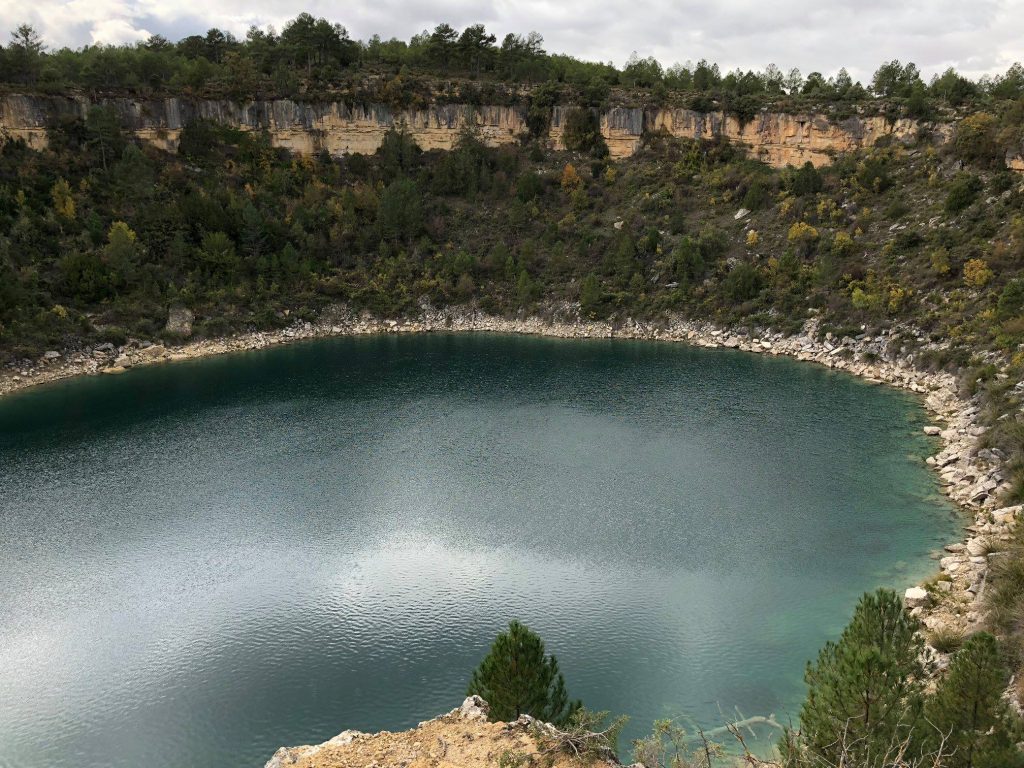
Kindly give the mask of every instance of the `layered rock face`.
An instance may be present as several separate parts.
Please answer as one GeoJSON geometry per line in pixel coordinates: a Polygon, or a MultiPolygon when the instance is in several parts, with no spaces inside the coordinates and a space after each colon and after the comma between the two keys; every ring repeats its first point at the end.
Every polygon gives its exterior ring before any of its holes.
{"type": "MultiPolygon", "coordinates": [[[[525,715],[513,723],[492,723],[487,720],[487,704],[477,696],[466,698],[461,707],[405,732],[380,732],[375,734],[347,731],[320,745],[278,749],[265,768],[364,768],[368,766],[403,766],[407,768],[466,768],[482,766],[517,765],[525,761],[525,756],[538,756],[542,749],[534,735],[540,729],[551,728],[525,715]]],[[[566,768],[581,764],[569,755],[552,751],[544,764],[556,768],[566,768]]],[[[589,763],[594,768],[614,768],[620,764],[611,757],[589,763]]]]}
{"type": "MultiPolygon", "coordinates": [[[[829,165],[833,155],[872,146],[885,136],[902,142],[916,139],[918,128],[916,121],[901,118],[889,123],[883,116],[865,117],[851,117],[836,123],[822,115],[796,115],[780,113],[761,113],[749,122],[742,123],[735,117],[717,113],[705,114],[683,109],[657,111],[652,115],[647,127],[651,130],[664,130],[674,136],[708,139],[722,137],[747,146],[752,157],[775,167],[798,166],[809,161],[816,166],[829,165]]],[[[936,140],[943,143],[951,137],[951,126],[936,125],[930,127],[936,140]]]]}
{"type": "MultiPolygon", "coordinates": [[[[384,105],[351,106],[341,102],[314,104],[282,100],[246,102],[183,99],[141,100],[118,98],[101,100],[119,114],[125,127],[142,140],[166,150],[176,150],[182,127],[200,119],[215,121],[245,131],[267,130],[274,144],[302,154],[326,151],[334,155],[375,152],[391,127],[403,125],[423,149],[451,150],[466,126],[476,129],[485,142],[493,146],[514,143],[527,131],[525,111],[516,107],[500,106],[438,105],[422,110],[395,111],[384,105]]],[[[883,136],[905,141],[916,137],[918,128],[914,121],[902,119],[890,123],[881,117],[852,117],[836,123],[824,116],[762,113],[745,124],[721,112],[701,113],[686,109],[613,108],[600,114],[600,125],[613,159],[629,157],[638,149],[643,133],[660,130],[677,137],[703,139],[723,137],[747,147],[750,156],[777,167],[812,162],[815,166],[828,165],[834,155],[877,143],[883,136]]],[[[29,146],[40,149],[47,145],[47,128],[63,119],[85,116],[92,102],[84,97],[11,95],[0,97],[0,132],[26,140],[29,146]]],[[[553,147],[562,148],[565,119],[572,107],[554,107],[548,139],[553,147]]],[[[949,138],[949,126],[932,126],[933,135],[941,142],[949,138]]]]}

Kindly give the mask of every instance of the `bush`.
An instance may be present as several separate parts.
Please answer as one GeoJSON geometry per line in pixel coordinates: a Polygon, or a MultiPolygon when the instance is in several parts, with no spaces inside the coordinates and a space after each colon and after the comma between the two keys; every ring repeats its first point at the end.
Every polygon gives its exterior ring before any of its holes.
{"type": "Polygon", "coordinates": [[[1004,288],[998,300],[998,316],[1002,319],[1006,319],[1020,315],[1024,310],[1024,280],[1018,278],[1010,281],[1004,288]]]}
{"type": "Polygon", "coordinates": [[[987,263],[981,259],[970,259],[965,264],[963,270],[963,276],[964,282],[968,287],[979,288],[983,287],[994,277],[993,273],[988,267],[987,263]]]}
{"type": "Polygon", "coordinates": [[[985,167],[991,167],[1003,164],[996,136],[998,121],[996,117],[986,112],[979,112],[964,118],[957,124],[954,143],[955,151],[961,158],[985,167]]]}
{"type": "Polygon", "coordinates": [[[951,653],[957,651],[962,645],[964,641],[963,635],[952,629],[943,627],[936,630],[929,635],[928,641],[931,646],[941,653],[951,653]]]}
{"type": "Polygon", "coordinates": [[[387,187],[381,195],[377,219],[382,237],[391,240],[410,240],[416,237],[423,228],[424,220],[422,205],[422,197],[414,181],[407,178],[400,178],[387,187]]]}
{"type": "Polygon", "coordinates": [[[757,211],[768,205],[771,200],[771,196],[765,186],[759,180],[755,180],[749,186],[742,200],[742,207],[752,211],[757,211]]]}
{"type": "Polygon", "coordinates": [[[805,222],[795,222],[789,229],[787,237],[788,241],[799,249],[802,255],[806,256],[812,253],[817,244],[819,237],[818,229],[805,222]]]}
{"type": "Polygon", "coordinates": [[[577,108],[569,111],[565,118],[565,124],[563,128],[563,142],[568,150],[593,154],[597,157],[606,157],[608,153],[608,148],[601,133],[598,113],[591,109],[577,108]]]}
{"type": "Polygon", "coordinates": [[[724,291],[731,301],[735,303],[741,303],[752,300],[758,296],[763,286],[763,278],[760,271],[752,264],[748,262],[740,262],[730,271],[725,280],[724,291]]]}
{"type": "Polygon", "coordinates": [[[982,182],[977,176],[970,174],[960,174],[954,181],[949,190],[945,203],[945,209],[947,213],[956,214],[962,211],[972,204],[982,188],[982,182]]]}
{"type": "Polygon", "coordinates": [[[797,196],[801,196],[819,193],[823,188],[823,181],[820,174],[809,160],[800,168],[790,173],[788,179],[787,188],[790,193],[797,196]]]}
{"type": "Polygon", "coordinates": [[[919,231],[907,229],[897,234],[893,241],[893,248],[898,252],[909,252],[919,247],[924,242],[924,238],[919,231]]]}
{"type": "Polygon", "coordinates": [[[996,640],[992,635],[983,632],[971,637],[953,659],[948,672],[938,683],[935,693],[927,702],[926,717],[934,729],[930,737],[937,745],[944,741],[943,747],[950,757],[944,764],[950,768],[980,768],[985,767],[1014,768],[1024,765],[1024,755],[1015,747],[1016,735],[1008,707],[1002,696],[1007,680],[996,640]]]}
{"type": "Polygon", "coordinates": [[[592,319],[599,317],[603,314],[604,304],[604,293],[598,277],[594,273],[590,273],[582,280],[580,291],[580,296],[581,312],[586,316],[592,319]]]}
{"type": "Polygon", "coordinates": [[[887,190],[892,184],[888,171],[888,160],[881,155],[872,155],[859,164],[856,175],[856,179],[859,185],[866,190],[878,193],[887,190]]]}
{"type": "Polygon", "coordinates": [[[516,195],[519,200],[523,202],[530,202],[543,194],[544,189],[544,185],[543,181],[539,175],[533,172],[528,172],[520,176],[517,182],[516,189],[516,195]]]}
{"type": "Polygon", "coordinates": [[[855,244],[853,239],[846,231],[837,231],[833,239],[831,246],[831,250],[834,255],[841,257],[850,254],[854,249],[855,244]]]}

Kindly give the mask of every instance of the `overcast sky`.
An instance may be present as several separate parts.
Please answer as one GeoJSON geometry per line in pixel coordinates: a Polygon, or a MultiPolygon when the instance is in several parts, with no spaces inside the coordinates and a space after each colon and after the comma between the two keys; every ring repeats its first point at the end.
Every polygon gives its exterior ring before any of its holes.
{"type": "Polygon", "coordinates": [[[950,66],[969,76],[1004,72],[1015,61],[1024,60],[1024,0],[818,0],[812,3],[793,0],[716,0],[710,3],[685,0],[354,0],[343,2],[277,0],[0,0],[0,17],[10,28],[26,20],[41,31],[49,48],[89,44],[134,42],[157,32],[173,40],[217,26],[242,38],[250,25],[274,25],[279,31],[284,22],[304,10],[343,24],[354,38],[366,39],[375,33],[405,39],[444,20],[459,28],[481,21],[500,38],[508,32],[541,32],[547,50],[622,65],[633,51],[657,57],[664,65],[703,58],[718,62],[725,72],[736,67],[760,69],[772,62],[785,70],[797,66],[805,75],[814,69],[830,75],[844,65],[856,79],[868,80],[879,63],[893,58],[916,62],[927,77],[950,66]]]}

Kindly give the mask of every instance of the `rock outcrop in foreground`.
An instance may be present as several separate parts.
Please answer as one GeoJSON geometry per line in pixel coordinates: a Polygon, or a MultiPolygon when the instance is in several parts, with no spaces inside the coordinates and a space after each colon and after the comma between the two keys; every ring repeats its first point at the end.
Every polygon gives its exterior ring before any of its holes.
{"type": "MultiPolygon", "coordinates": [[[[370,734],[348,730],[322,744],[278,749],[265,768],[364,768],[368,766],[414,768],[463,768],[521,764],[524,755],[537,755],[543,749],[533,734],[540,728],[547,728],[526,715],[511,723],[489,722],[487,718],[488,704],[478,697],[471,696],[458,708],[407,731],[370,734]]],[[[579,764],[567,754],[553,753],[545,764],[555,768],[564,768],[579,764]]],[[[590,764],[596,768],[617,768],[618,762],[607,759],[590,764]]]]}

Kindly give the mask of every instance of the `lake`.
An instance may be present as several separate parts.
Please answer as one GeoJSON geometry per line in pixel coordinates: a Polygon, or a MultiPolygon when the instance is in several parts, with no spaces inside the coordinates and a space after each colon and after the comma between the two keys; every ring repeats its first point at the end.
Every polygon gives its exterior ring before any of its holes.
{"type": "Polygon", "coordinates": [[[438,334],[324,340],[47,385],[0,400],[0,766],[7,768],[262,766],[278,746],[320,742],[346,729],[402,729],[459,705],[470,675],[498,631],[516,617],[538,632],[558,658],[570,693],[592,708],[631,715],[628,737],[641,736],[656,718],[679,716],[710,729],[741,715],[795,719],[804,693],[803,667],[825,641],[838,636],[861,592],[881,585],[901,589],[935,571],[929,553],[957,537],[958,517],[922,460],[938,446],[921,432],[927,416],[911,396],[797,361],[669,343],[438,334]]]}

